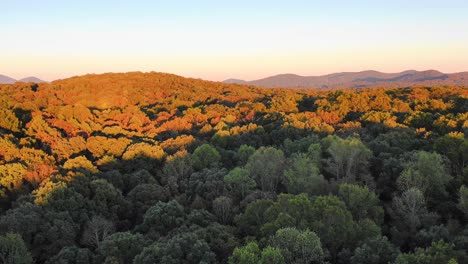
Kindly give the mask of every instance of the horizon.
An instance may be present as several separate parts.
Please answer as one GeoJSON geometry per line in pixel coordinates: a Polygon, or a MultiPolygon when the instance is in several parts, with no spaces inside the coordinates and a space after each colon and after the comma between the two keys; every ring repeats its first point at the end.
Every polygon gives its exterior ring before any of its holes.
{"type": "Polygon", "coordinates": [[[405,72],[410,71],[424,72],[429,71],[436,71],[445,74],[451,74],[464,73],[468,71],[446,72],[441,71],[436,69],[427,69],[419,70],[411,69],[403,70],[395,72],[387,72],[371,69],[367,69],[369,70],[354,71],[331,72],[319,75],[299,75],[299,74],[284,72],[286,73],[279,73],[261,77],[257,79],[242,79],[234,77],[221,80],[213,80],[190,76],[185,76],[177,73],[156,71],[152,70],[148,71],[139,71],[139,70],[123,72],[110,72],[88,73],[79,74],[67,76],[60,78],[51,80],[47,80],[35,75],[30,75],[23,77],[18,77],[18,78],[0,73],[3,76],[12,78],[18,81],[29,78],[37,78],[43,81],[48,82],[52,82],[65,79],[81,76],[90,75],[113,74],[122,74],[134,72],[149,73],[153,72],[158,73],[162,73],[176,75],[185,78],[199,79],[207,81],[222,82],[232,80],[236,80],[250,82],[264,79],[277,76],[284,75],[294,75],[302,77],[317,77],[324,76],[332,74],[349,73],[358,73],[362,72],[373,71],[386,74],[396,74],[405,72]]]}
{"type": "Polygon", "coordinates": [[[446,73],[463,72],[468,70],[468,18],[465,14],[468,9],[468,3],[453,0],[442,3],[435,1],[415,1],[408,4],[401,0],[384,3],[372,1],[357,1],[353,3],[334,1],[323,3],[293,0],[286,3],[266,1],[223,3],[212,1],[203,1],[196,3],[149,1],[140,0],[129,3],[118,1],[101,1],[97,3],[87,0],[75,4],[53,0],[43,1],[21,0],[3,4],[4,15],[0,19],[0,23],[9,26],[2,29],[2,36],[9,41],[0,42],[0,74],[17,79],[32,76],[48,81],[86,74],[111,72],[152,71],[172,73],[177,75],[215,81],[230,79],[255,80],[279,74],[289,73],[304,76],[315,76],[338,72],[358,72],[368,70],[393,73],[413,69],[421,71],[433,69],[446,73]]]}
{"type": "Polygon", "coordinates": [[[88,73],[78,74],[67,76],[60,78],[51,80],[47,80],[35,75],[30,75],[23,77],[18,77],[18,78],[0,73],[0,75],[12,78],[18,81],[28,78],[37,78],[47,82],[51,82],[74,77],[88,75],[113,74],[122,74],[134,72],[150,73],[151,72],[164,73],[176,75],[185,78],[201,79],[206,81],[221,82],[232,80],[237,80],[250,82],[281,75],[295,75],[303,77],[316,77],[340,73],[356,73],[369,71],[373,71],[382,73],[387,74],[395,74],[402,73],[408,71],[416,71],[420,72],[431,71],[436,71],[440,72],[444,74],[449,74],[464,73],[468,71],[446,72],[441,71],[437,69],[427,69],[419,70],[411,69],[403,70],[395,72],[386,72],[378,70],[370,69],[359,71],[353,71],[331,72],[319,75],[299,75],[299,74],[284,72],[286,73],[279,73],[261,77],[256,79],[242,79],[234,77],[228,78],[221,80],[214,80],[191,76],[185,76],[177,73],[156,71],[152,70],[148,71],[139,71],[139,70],[123,72],[110,72],[88,73]]]}

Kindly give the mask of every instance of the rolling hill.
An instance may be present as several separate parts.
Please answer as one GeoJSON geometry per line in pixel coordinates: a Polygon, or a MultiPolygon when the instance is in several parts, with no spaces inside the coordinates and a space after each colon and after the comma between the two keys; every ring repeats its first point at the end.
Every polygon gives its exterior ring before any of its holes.
{"type": "Polygon", "coordinates": [[[443,86],[447,85],[454,86],[464,86],[468,85],[468,72],[448,74],[434,70],[420,71],[411,70],[398,73],[386,73],[370,70],[359,72],[348,72],[336,73],[319,76],[303,76],[292,74],[282,74],[251,81],[246,81],[234,79],[229,79],[223,82],[228,83],[248,84],[262,87],[279,88],[277,87],[290,88],[301,88],[324,89],[380,87],[395,87],[416,86],[420,85],[425,86],[443,86]]]}
{"type": "Polygon", "coordinates": [[[39,83],[46,82],[36,77],[32,76],[20,79],[21,80],[17,80],[13,78],[4,75],[0,75],[0,84],[12,84],[16,82],[30,82],[39,83]]]}
{"type": "Polygon", "coordinates": [[[16,80],[7,76],[3,75],[0,75],[0,84],[12,84],[16,82],[16,80]]]}

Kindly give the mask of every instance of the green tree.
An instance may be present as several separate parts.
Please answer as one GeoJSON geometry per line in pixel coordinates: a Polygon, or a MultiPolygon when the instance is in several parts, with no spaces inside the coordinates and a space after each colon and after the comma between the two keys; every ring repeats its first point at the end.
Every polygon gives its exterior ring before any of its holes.
{"type": "Polygon", "coordinates": [[[91,247],[99,249],[103,241],[107,239],[114,232],[115,228],[113,223],[102,217],[98,216],[94,216],[87,224],[82,237],[82,243],[91,247]]]}
{"type": "Polygon", "coordinates": [[[270,192],[276,192],[278,185],[283,179],[283,175],[285,167],[285,158],[283,152],[272,147],[261,147],[252,155],[251,155],[245,167],[249,172],[252,177],[256,180],[257,184],[263,191],[270,192]]]}
{"type": "Polygon", "coordinates": [[[237,160],[239,165],[242,166],[246,164],[250,156],[255,152],[255,148],[251,146],[243,144],[243,145],[240,146],[235,156],[237,160]]]}
{"type": "Polygon", "coordinates": [[[345,203],[335,196],[318,196],[312,203],[309,222],[310,228],[313,231],[319,236],[322,243],[326,249],[328,249],[331,255],[332,259],[336,259],[338,253],[344,248],[350,245],[350,242],[354,235],[356,225],[351,214],[347,209],[345,203]]]}
{"type": "Polygon", "coordinates": [[[65,247],[60,250],[60,252],[46,261],[46,264],[89,264],[94,263],[93,261],[95,256],[93,254],[89,249],[85,248],[81,248],[74,246],[68,246],[70,247],[65,247]]]}
{"type": "Polygon", "coordinates": [[[190,176],[193,172],[193,161],[191,155],[185,155],[181,156],[178,156],[166,162],[163,168],[163,172],[165,176],[161,181],[163,184],[176,183],[178,186],[173,186],[172,190],[175,194],[180,191],[182,193],[186,191],[188,187],[188,183],[190,176]]]}
{"type": "Polygon", "coordinates": [[[127,195],[127,200],[131,202],[134,213],[134,218],[140,221],[143,215],[151,206],[155,204],[159,201],[166,202],[168,199],[168,194],[166,190],[161,186],[157,184],[140,184],[131,190],[127,195]]]}
{"type": "Polygon", "coordinates": [[[218,218],[221,224],[227,224],[231,221],[233,204],[232,200],[228,197],[224,196],[220,196],[213,201],[213,211],[214,213],[218,218]]]}
{"type": "Polygon", "coordinates": [[[303,153],[296,153],[291,156],[288,168],[284,172],[286,182],[286,186],[289,193],[295,194],[299,194],[304,192],[310,195],[317,195],[326,193],[327,187],[327,182],[320,173],[319,169],[313,160],[303,153]]]}
{"type": "Polygon", "coordinates": [[[393,263],[396,258],[398,254],[398,250],[386,237],[382,236],[367,240],[364,244],[355,249],[354,254],[351,259],[351,264],[384,264],[393,263]]]}
{"type": "Polygon", "coordinates": [[[302,229],[307,228],[310,222],[311,216],[311,211],[312,203],[306,194],[295,195],[287,194],[280,194],[275,203],[271,205],[265,213],[266,217],[269,221],[263,225],[261,229],[264,233],[273,235],[279,229],[287,227],[296,227],[302,229]]]}
{"type": "Polygon", "coordinates": [[[324,254],[319,237],[315,233],[308,230],[301,231],[294,228],[284,228],[277,231],[270,243],[281,251],[281,255],[284,257],[285,263],[294,263],[307,264],[311,263],[315,264],[324,263],[324,254]]]}
{"type": "Polygon", "coordinates": [[[127,203],[122,195],[122,193],[110,183],[103,179],[92,180],[89,184],[89,194],[88,207],[90,211],[100,215],[106,218],[111,219],[116,219],[121,215],[126,213],[128,208],[127,203]]]}
{"type": "Polygon", "coordinates": [[[254,235],[260,232],[261,227],[266,223],[267,219],[266,213],[273,203],[273,201],[264,199],[259,199],[248,204],[243,214],[236,216],[235,221],[241,233],[250,235],[254,235]]]}
{"type": "Polygon", "coordinates": [[[212,264],[216,263],[216,259],[215,255],[211,250],[209,246],[205,241],[201,239],[193,232],[185,232],[160,240],[145,248],[143,250],[140,254],[136,256],[133,262],[135,264],[151,264],[155,263],[176,264],[205,263],[208,264],[212,264]]]}
{"type": "Polygon", "coordinates": [[[459,201],[458,206],[460,210],[464,213],[467,218],[468,218],[468,188],[464,185],[460,187],[459,194],[459,201]]]}
{"type": "Polygon", "coordinates": [[[344,201],[348,209],[353,214],[353,218],[357,220],[362,220],[366,218],[369,218],[373,220],[377,223],[383,223],[383,208],[379,205],[380,201],[377,195],[366,187],[362,187],[357,185],[349,184],[344,183],[339,186],[338,195],[342,201],[344,201]]]}
{"type": "Polygon", "coordinates": [[[11,233],[7,233],[6,235],[0,236],[0,257],[1,263],[6,264],[29,264],[34,262],[23,240],[19,234],[11,233]]]}
{"type": "Polygon", "coordinates": [[[401,196],[394,197],[392,210],[396,226],[400,231],[411,234],[415,234],[416,232],[423,224],[424,219],[429,216],[429,214],[426,205],[425,199],[422,192],[419,189],[413,188],[406,190],[401,196]]]}
{"type": "Polygon", "coordinates": [[[229,257],[229,264],[258,264],[260,261],[260,250],[258,244],[255,242],[251,242],[245,245],[245,246],[234,249],[233,253],[231,257],[229,257]]]}
{"type": "Polygon", "coordinates": [[[362,143],[360,139],[354,138],[342,139],[336,136],[330,136],[324,139],[324,144],[329,146],[326,151],[330,156],[327,160],[327,165],[326,169],[335,176],[338,181],[353,182],[360,180],[367,180],[368,166],[369,160],[373,153],[362,143]]]}
{"type": "MultiPolygon", "coordinates": [[[[446,156],[450,161],[453,173],[462,177],[464,169],[468,163],[468,140],[465,139],[463,134],[449,134],[444,136],[437,139],[434,143],[434,149],[438,152],[446,156]]],[[[463,182],[464,184],[468,184],[468,182],[463,182]]]]}
{"type": "Polygon", "coordinates": [[[439,241],[437,242],[433,242],[431,246],[425,249],[421,248],[417,248],[414,253],[404,253],[399,255],[396,260],[394,264],[428,264],[449,263],[453,259],[457,259],[460,253],[455,250],[453,244],[449,244],[443,241],[439,241]]]}
{"type": "Polygon", "coordinates": [[[117,261],[117,263],[132,263],[134,257],[140,253],[145,246],[146,242],[144,238],[141,234],[133,234],[129,232],[121,232],[119,233],[115,233],[107,237],[102,243],[102,245],[99,251],[104,257],[106,261],[117,261]]]}
{"type": "Polygon", "coordinates": [[[446,173],[441,156],[436,153],[431,153],[423,151],[420,151],[413,154],[411,161],[406,164],[404,169],[397,181],[400,190],[405,191],[413,188],[417,188],[426,196],[431,197],[435,197],[438,195],[446,195],[446,187],[452,177],[446,173]]]}
{"type": "Polygon", "coordinates": [[[204,169],[200,171],[193,173],[190,178],[189,183],[188,189],[186,193],[189,199],[194,199],[197,195],[208,201],[213,201],[217,197],[223,194],[225,189],[224,178],[227,173],[227,170],[223,168],[221,169],[213,168],[211,169],[204,169]]]}
{"type": "Polygon", "coordinates": [[[215,168],[219,166],[221,158],[221,156],[217,150],[215,148],[208,144],[204,144],[195,149],[195,150],[192,155],[193,166],[195,170],[201,170],[205,168],[215,168]]]}
{"type": "Polygon", "coordinates": [[[9,211],[0,218],[0,233],[7,232],[11,232],[19,234],[30,249],[33,257],[35,260],[42,262],[59,252],[61,248],[73,245],[75,244],[76,237],[79,230],[79,226],[72,219],[68,212],[57,212],[45,210],[41,207],[30,203],[25,203],[20,206],[9,211]]]}
{"type": "Polygon", "coordinates": [[[141,225],[137,226],[137,230],[141,231],[150,237],[159,237],[159,235],[164,235],[168,233],[173,229],[181,225],[185,220],[185,215],[184,208],[179,203],[174,200],[167,202],[158,202],[153,206],[148,209],[143,218],[143,222],[141,225]]]}
{"type": "Polygon", "coordinates": [[[310,145],[307,151],[307,153],[310,158],[315,165],[319,168],[321,168],[322,154],[322,149],[320,144],[319,143],[315,143],[310,145]]]}
{"type": "Polygon", "coordinates": [[[286,263],[282,254],[280,250],[276,248],[269,246],[262,250],[259,263],[262,264],[284,264],[286,263]]]}
{"type": "Polygon", "coordinates": [[[236,194],[236,197],[240,200],[244,199],[247,194],[255,188],[256,184],[254,180],[250,176],[248,170],[241,168],[237,167],[232,170],[224,177],[224,181],[228,189],[236,194]]]}

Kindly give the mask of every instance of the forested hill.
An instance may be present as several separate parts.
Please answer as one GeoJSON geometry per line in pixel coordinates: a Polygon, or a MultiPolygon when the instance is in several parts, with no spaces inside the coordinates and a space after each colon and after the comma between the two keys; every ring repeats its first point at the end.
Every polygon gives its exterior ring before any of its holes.
{"type": "Polygon", "coordinates": [[[433,70],[420,71],[410,70],[397,73],[385,73],[372,70],[357,72],[343,72],[317,76],[301,76],[293,74],[281,74],[251,81],[246,81],[234,79],[229,79],[223,82],[229,83],[248,84],[263,87],[273,88],[277,87],[288,88],[319,89],[344,89],[367,88],[383,88],[381,87],[391,88],[425,86],[468,86],[468,72],[464,72],[448,74],[433,70]]]}
{"type": "Polygon", "coordinates": [[[0,86],[0,263],[320,263],[345,264],[468,263],[468,89],[461,87],[427,87],[323,91],[274,89],[189,79],[169,74],[136,72],[121,74],[86,75],[47,83],[18,83],[0,86]]]}

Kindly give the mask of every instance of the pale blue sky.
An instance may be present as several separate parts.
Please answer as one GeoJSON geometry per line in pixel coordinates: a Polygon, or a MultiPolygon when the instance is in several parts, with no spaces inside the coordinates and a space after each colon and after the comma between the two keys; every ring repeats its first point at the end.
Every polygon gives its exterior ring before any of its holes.
{"type": "Polygon", "coordinates": [[[247,79],[254,79],[280,73],[295,73],[305,75],[315,75],[341,71],[357,71],[370,69],[391,72],[413,69],[436,69],[447,72],[468,71],[468,1],[296,1],[201,1],[115,1],[0,0],[0,73],[17,78],[33,75],[49,80],[87,73],[135,71],[160,71],[213,80],[220,80],[231,77],[247,79]]]}

